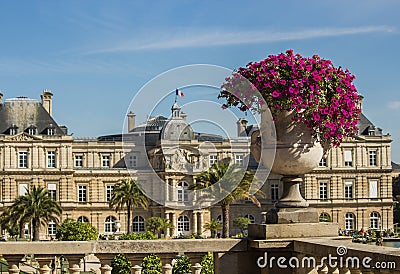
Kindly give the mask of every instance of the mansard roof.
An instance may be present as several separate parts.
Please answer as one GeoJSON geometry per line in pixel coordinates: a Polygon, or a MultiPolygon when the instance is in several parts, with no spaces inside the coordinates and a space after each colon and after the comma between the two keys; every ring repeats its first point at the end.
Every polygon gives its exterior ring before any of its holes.
{"type": "Polygon", "coordinates": [[[0,134],[9,134],[10,128],[16,128],[19,133],[28,131],[28,128],[36,127],[37,131],[37,134],[47,134],[47,128],[54,128],[54,135],[66,135],[65,131],[65,127],[60,127],[45,109],[40,102],[34,99],[30,99],[25,97],[18,97],[16,98],[8,99],[2,104],[0,104],[0,134]]]}
{"type": "Polygon", "coordinates": [[[382,136],[382,129],[381,129],[377,127],[362,113],[359,116],[359,121],[357,126],[359,130],[358,133],[358,135],[367,135],[382,136]]]}

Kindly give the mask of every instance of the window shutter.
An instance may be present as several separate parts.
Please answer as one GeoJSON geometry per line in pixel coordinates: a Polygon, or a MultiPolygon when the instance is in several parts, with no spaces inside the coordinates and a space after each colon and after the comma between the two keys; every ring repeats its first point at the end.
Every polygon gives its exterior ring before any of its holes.
{"type": "Polygon", "coordinates": [[[352,151],[350,150],[345,150],[344,153],[344,160],[347,162],[352,162],[352,151]]]}
{"type": "Polygon", "coordinates": [[[378,198],[378,181],[374,181],[376,180],[372,181],[369,181],[369,185],[370,189],[369,194],[370,192],[370,198],[378,198]]]}

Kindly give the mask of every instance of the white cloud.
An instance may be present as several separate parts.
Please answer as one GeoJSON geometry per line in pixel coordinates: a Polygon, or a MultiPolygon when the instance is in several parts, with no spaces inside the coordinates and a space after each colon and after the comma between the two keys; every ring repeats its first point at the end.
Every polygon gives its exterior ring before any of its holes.
{"type": "Polygon", "coordinates": [[[400,101],[391,101],[393,102],[389,102],[387,105],[389,108],[394,109],[400,109],[400,101]]]}
{"type": "Polygon", "coordinates": [[[145,39],[134,39],[118,45],[93,51],[89,53],[124,52],[129,51],[152,50],[199,47],[250,44],[267,43],[292,40],[300,40],[324,37],[351,35],[379,32],[394,32],[393,28],[386,26],[368,26],[364,27],[338,28],[323,28],[305,29],[294,31],[281,32],[273,31],[261,31],[257,30],[253,31],[219,31],[187,30],[178,34],[154,34],[153,37],[145,39]]]}

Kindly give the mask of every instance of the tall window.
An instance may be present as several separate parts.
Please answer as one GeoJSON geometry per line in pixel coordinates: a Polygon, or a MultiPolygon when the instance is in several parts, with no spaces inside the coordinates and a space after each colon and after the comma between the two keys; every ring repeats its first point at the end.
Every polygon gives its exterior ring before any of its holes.
{"type": "Polygon", "coordinates": [[[105,234],[111,234],[115,232],[116,232],[117,228],[116,230],[115,224],[116,218],[113,216],[108,216],[105,220],[105,225],[104,230],[105,234]]]}
{"type": "Polygon", "coordinates": [[[78,188],[78,202],[87,202],[87,186],[85,185],[79,185],[78,188]]]}
{"type": "Polygon", "coordinates": [[[54,151],[48,151],[47,154],[47,167],[50,168],[55,168],[56,166],[56,152],[54,151]]]}
{"type": "Polygon", "coordinates": [[[380,224],[380,214],[377,212],[372,212],[370,215],[370,225],[371,229],[378,229],[380,224]]]}
{"type": "Polygon", "coordinates": [[[32,126],[28,128],[28,134],[31,135],[36,135],[36,128],[32,126]]]}
{"type": "Polygon", "coordinates": [[[376,180],[370,180],[369,183],[369,197],[372,198],[378,198],[378,181],[376,180]]]}
{"type": "Polygon", "coordinates": [[[28,152],[26,151],[19,151],[18,154],[18,167],[21,168],[28,168],[28,152]]]}
{"type": "Polygon", "coordinates": [[[279,185],[277,184],[271,184],[271,200],[275,201],[279,200],[279,185]]]}
{"type": "Polygon", "coordinates": [[[50,221],[48,224],[48,235],[52,236],[56,235],[56,225],[54,221],[50,221]]]}
{"type": "Polygon", "coordinates": [[[49,195],[51,199],[56,200],[56,184],[54,183],[49,183],[48,186],[49,195]]]}
{"type": "Polygon", "coordinates": [[[110,156],[106,155],[104,156],[102,156],[102,167],[110,167],[110,156]]]}
{"type": "Polygon", "coordinates": [[[24,196],[28,191],[28,184],[26,183],[20,183],[19,186],[19,194],[20,196],[24,196]]]}
{"type": "Polygon", "coordinates": [[[109,202],[111,199],[112,192],[114,188],[114,185],[107,185],[106,188],[106,202],[109,202]]]}
{"type": "Polygon", "coordinates": [[[369,165],[372,166],[377,166],[377,151],[375,150],[370,150],[369,153],[369,165]]]}
{"type": "Polygon", "coordinates": [[[249,219],[251,224],[254,224],[255,222],[255,217],[253,215],[249,214],[245,215],[244,217],[249,219]]]}
{"type": "Polygon", "coordinates": [[[353,162],[352,151],[350,150],[345,150],[344,153],[344,166],[349,167],[353,166],[353,162]]]}
{"type": "Polygon", "coordinates": [[[129,167],[137,167],[137,156],[135,155],[129,155],[128,159],[128,163],[129,167]]]}
{"type": "Polygon", "coordinates": [[[179,182],[178,184],[177,191],[178,197],[178,201],[182,202],[187,201],[188,201],[188,194],[187,190],[188,188],[188,184],[185,182],[179,182]]]}
{"type": "Polygon", "coordinates": [[[354,230],[355,228],[355,215],[352,213],[346,213],[345,218],[345,229],[348,230],[354,230]]]}
{"type": "Polygon", "coordinates": [[[78,168],[83,167],[83,156],[81,155],[75,155],[74,158],[74,167],[78,168]]]}
{"type": "Polygon", "coordinates": [[[235,164],[238,164],[239,166],[243,166],[243,155],[235,155],[235,164]]]}
{"type": "Polygon", "coordinates": [[[216,161],[217,163],[218,158],[217,160],[217,155],[209,155],[209,165],[212,166],[216,161]]]}
{"type": "Polygon", "coordinates": [[[89,219],[88,218],[84,216],[79,216],[81,217],[78,217],[77,221],[80,222],[85,223],[89,223],[89,219]]]}
{"type": "Polygon", "coordinates": [[[189,232],[190,230],[190,224],[189,219],[188,217],[183,215],[184,216],[179,216],[177,224],[177,228],[178,232],[189,232]]]}
{"type": "Polygon", "coordinates": [[[327,167],[327,162],[326,158],[321,158],[320,162],[319,163],[319,167],[327,167]]]}
{"type": "Polygon", "coordinates": [[[346,199],[353,199],[353,182],[345,182],[344,193],[345,200],[346,199]]]}
{"type": "Polygon", "coordinates": [[[133,232],[144,232],[145,230],[145,221],[143,217],[141,216],[135,216],[133,219],[133,232]]]}
{"type": "Polygon", "coordinates": [[[326,182],[320,182],[319,187],[319,198],[322,199],[328,199],[328,183],[326,182]]]}
{"type": "Polygon", "coordinates": [[[11,127],[9,133],[10,131],[10,135],[16,135],[17,133],[17,128],[15,127],[11,127]]]}
{"type": "Polygon", "coordinates": [[[331,222],[331,218],[329,214],[324,212],[325,213],[321,213],[319,217],[319,222],[331,222]]]}

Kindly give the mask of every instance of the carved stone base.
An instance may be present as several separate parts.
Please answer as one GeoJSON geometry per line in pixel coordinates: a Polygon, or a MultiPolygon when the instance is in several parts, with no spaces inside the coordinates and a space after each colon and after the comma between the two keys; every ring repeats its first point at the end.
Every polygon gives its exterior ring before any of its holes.
{"type": "Polygon", "coordinates": [[[317,210],[314,208],[273,208],[267,212],[266,217],[265,224],[280,224],[301,223],[319,223],[319,218],[317,210]]]}
{"type": "Polygon", "coordinates": [[[249,224],[248,231],[248,238],[256,240],[276,239],[283,238],[293,238],[316,237],[334,237],[338,235],[338,223],[293,223],[291,224],[249,224]]]}

